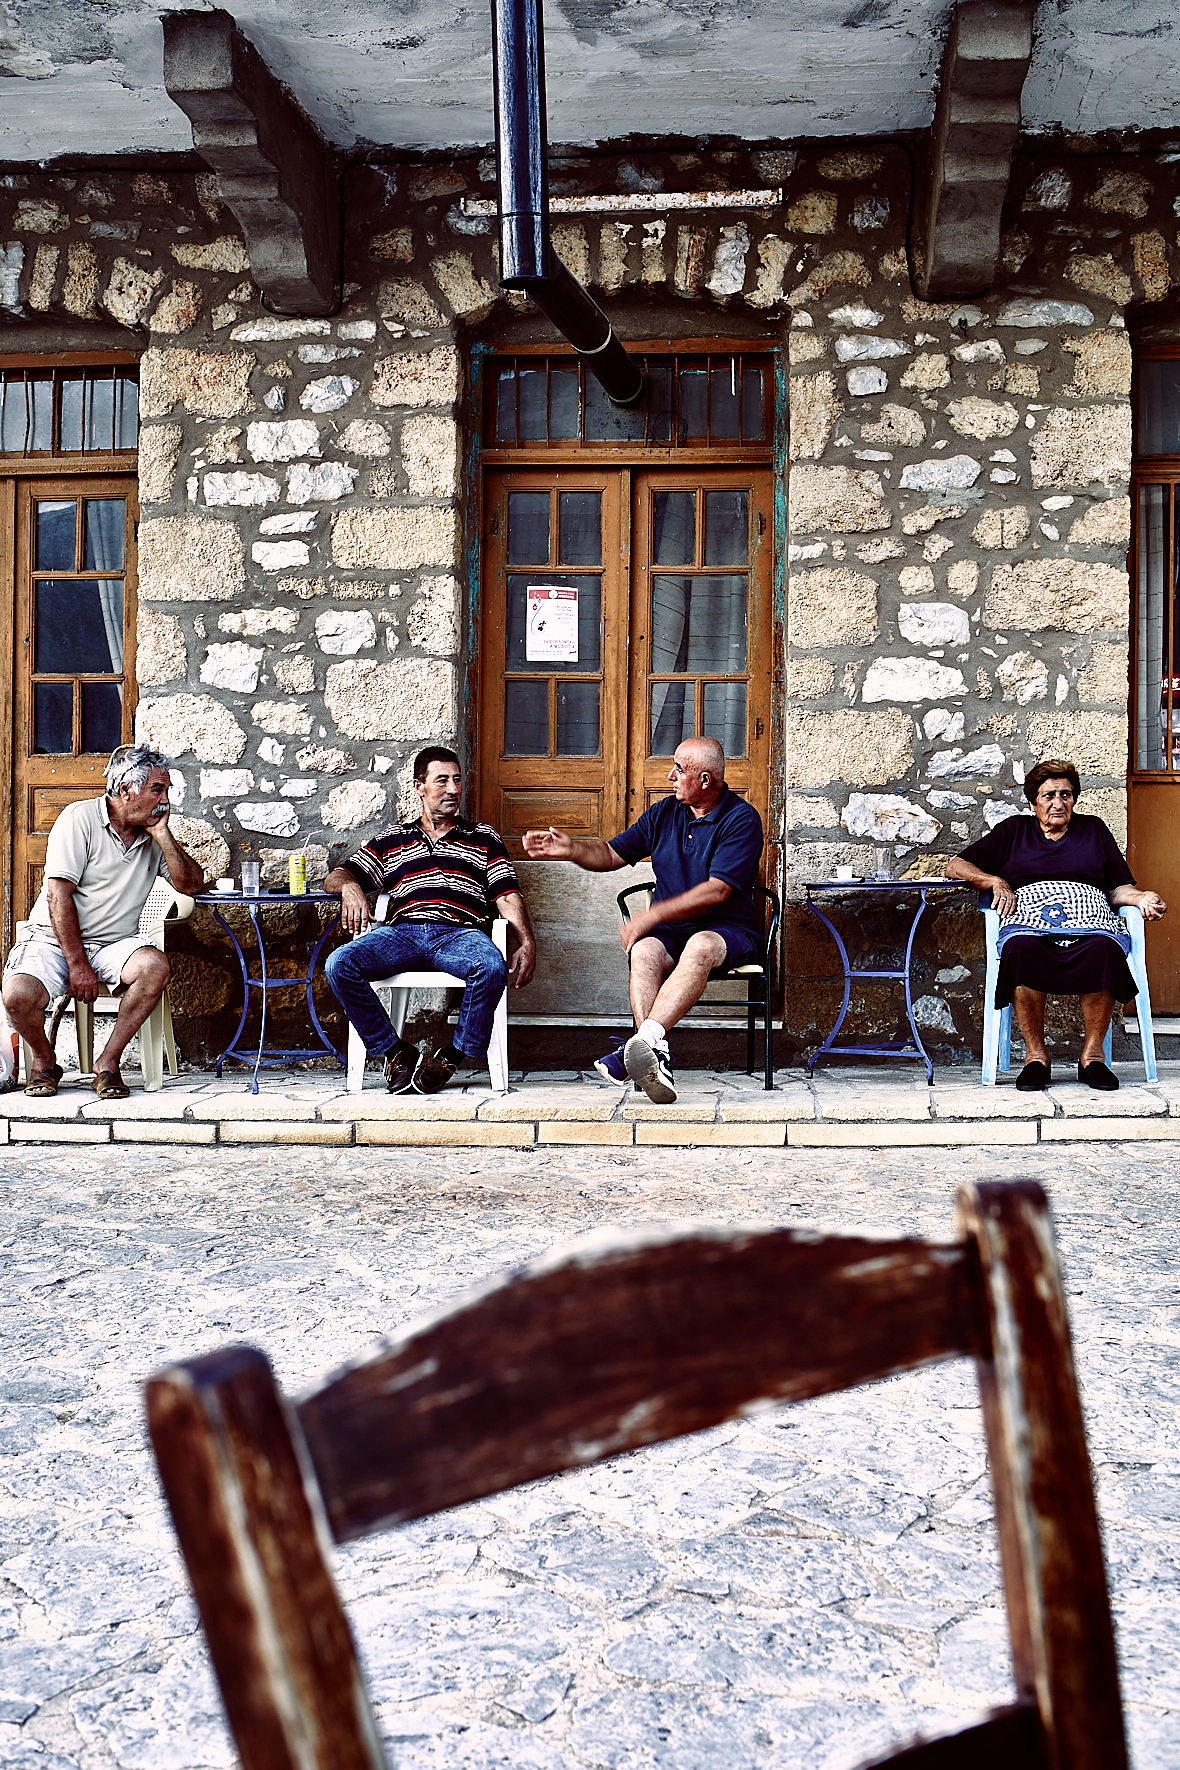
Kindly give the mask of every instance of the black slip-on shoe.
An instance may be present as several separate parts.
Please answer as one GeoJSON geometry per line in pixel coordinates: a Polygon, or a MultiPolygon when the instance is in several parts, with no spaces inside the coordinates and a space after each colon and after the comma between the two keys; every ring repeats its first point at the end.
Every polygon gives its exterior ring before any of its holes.
{"type": "Polygon", "coordinates": [[[1025,1064],[1015,1084],[1017,1090],[1026,1092],[1041,1091],[1048,1087],[1051,1081],[1051,1068],[1049,1064],[1034,1060],[1025,1064]]]}
{"type": "Polygon", "coordinates": [[[430,1056],[423,1055],[414,1074],[413,1081],[414,1091],[424,1095],[432,1095],[438,1093],[453,1079],[457,1072],[457,1066],[444,1056],[441,1050],[430,1056]]]}
{"type": "Polygon", "coordinates": [[[1118,1078],[1102,1060],[1095,1060],[1088,1063],[1078,1062],[1078,1079],[1092,1089],[1100,1091],[1116,1091],[1120,1085],[1118,1078]]]}
{"type": "Polygon", "coordinates": [[[404,1093],[410,1089],[420,1054],[417,1047],[402,1042],[385,1057],[384,1072],[388,1092],[394,1094],[404,1093]]]}

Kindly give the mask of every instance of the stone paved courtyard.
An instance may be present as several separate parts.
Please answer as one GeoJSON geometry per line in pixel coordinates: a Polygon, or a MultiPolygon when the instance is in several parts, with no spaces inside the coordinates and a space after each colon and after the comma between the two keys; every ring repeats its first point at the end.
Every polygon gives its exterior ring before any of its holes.
{"type": "MultiPolygon", "coordinates": [[[[954,1187],[964,1178],[1035,1175],[1051,1190],[1063,1247],[1112,1576],[1136,1770],[1170,1770],[1180,1759],[1180,1465],[1175,1158],[1169,1144],[1091,1143],[1006,1149],[982,1143],[963,1149],[553,1149],[8,1146],[0,1156],[0,1765],[42,1770],[201,1770],[233,1762],[141,1432],[138,1382],[162,1360],[245,1339],[268,1349],[284,1384],[295,1389],[367,1341],[498,1269],[588,1228],[671,1218],[750,1219],[949,1235],[954,1187]]],[[[414,1770],[521,1765],[526,1770],[798,1766],[838,1770],[922,1728],[957,1723],[1009,1692],[983,1454],[970,1368],[956,1365],[780,1412],[568,1476],[356,1545],[339,1554],[339,1577],[364,1650],[391,1764],[414,1770]]]]}

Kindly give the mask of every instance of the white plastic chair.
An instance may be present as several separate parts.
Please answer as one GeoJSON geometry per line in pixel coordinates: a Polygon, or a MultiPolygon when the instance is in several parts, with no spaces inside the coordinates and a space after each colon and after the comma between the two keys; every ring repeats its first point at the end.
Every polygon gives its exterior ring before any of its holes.
{"type": "MultiPolygon", "coordinates": [[[[990,892],[982,892],[979,897],[985,924],[986,969],[983,1002],[984,1020],[982,1080],[985,1085],[996,1086],[998,1069],[1008,1070],[1012,1064],[1010,1055],[1012,1012],[1011,1004],[1000,1011],[994,1006],[999,968],[999,913],[990,905],[990,892]]],[[[1145,927],[1142,912],[1137,906],[1123,906],[1118,911],[1132,939],[1128,965],[1137,987],[1136,1005],[1146,1082],[1158,1080],[1149,989],[1145,958],[1145,927]]],[[[1112,1028],[1108,1027],[1104,1043],[1104,1060],[1110,1065],[1112,1051],[1112,1028]]]]}
{"type": "MultiPolygon", "coordinates": [[[[162,1090],[164,1058],[166,1053],[171,1076],[178,1076],[178,1061],[173,1029],[169,990],[166,986],[159,1002],[139,1030],[140,1065],[145,1093],[162,1090]]],[[[193,914],[195,898],[179,892],[165,879],[152,886],[139,918],[138,933],[162,952],[165,947],[165,926],[168,921],[186,920],[193,914]]],[[[116,997],[99,997],[94,1004],[74,1001],[75,1029],[81,1074],[92,1074],[94,1066],[94,1016],[96,1011],[117,1012],[119,1003],[116,997]]],[[[25,1081],[32,1075],[33,1059],[28,1046],[22,1041],[25,1081]]],[[[20,942],[29,924],[17,923],[16,942],[20,942]]]]}
{"type": "MultiPolygon", "coordinates": [[[[465,988],[465,979],[436,969],[399,972],[385,978],[369,980],[373,990],[389,992],[389,1017],[398,1036],[402,1033],[411,989],[465,988]]],[[[508,1093],[507,994],[505,990],[494,1012],[492,1032],[487,1055],[491,1086],[495,1092],[508,1093]]],[[[349,1022],[346,1089],[350,1093],[362,1092],[367,1051],[355,1026],[349,1022]]],[[[507,958],[507,922],[499,918],[492,923],[491,938],[503,957],[507,958]]],[[[384,923],[388,904],[388,894],[383,894],[376,899],[374,921],[384,923]]]]}

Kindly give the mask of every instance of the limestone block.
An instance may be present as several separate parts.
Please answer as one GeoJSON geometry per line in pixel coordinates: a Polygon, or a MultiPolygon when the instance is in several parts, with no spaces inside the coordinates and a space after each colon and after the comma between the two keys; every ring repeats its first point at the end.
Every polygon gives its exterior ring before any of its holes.
{"type": "Polygon", "coordinates": [[[217,618],[219,631],[238,634],[248,638],[262,636],[269,632],[291,633],[296,629],[299,619],[298,610],[285,606],[276,608],[252,608],[236,610],[223,613],[217,618]]]}
{"type": "Polygon", "coordinates": [[[306,337],[329,337],[332,330],[329,320],[312,318],[281,318],[268,316],[249,321],[235,328],[230,337],[236,342],[260,342],[283,343],[306,337]]]}
{"type": "Polygon", "coordinates": [[[744,223],[721,227],[710,276],[705,287],[715,300],[724,302],[741,292],[744,285],[746,264],[749,247],[749,233],[744,223]]]}
{"type": "Polygon", "coordinates": [[[158,269],[151,275],[141,265],[119,256],[114,262],[110,278],[102,299],[105,307],[118,322],[130,328],[137,325],[163,278],[163,271],[158,269]]]}
{"type": "MultiPolygon", "coordinates": [[[[287,886],[291,850],[260,848],[259,857],[262,864],[262,879],[265,884],[287,886]]],[[[305,856],[307,884],[320,888],[329,868],[328,850],[324,845],[307,840],[295,851],[305,856]]]]}
{"type": "Polygon", "coordinates": [[[424,566],[454,566],[457,535],[456,515],[452,509],[435,507],[350,509],[338,512],[332,518],[332,556],[335,563],[347,569],[411,570],[424,566]]]}
{"type": "Polygon", "coordinates": [[[369,257],[374,260],[409,262],[413,256],[413,233],[410,227],[398,227],[371,237],[369,244],[369,257]]]}
{"type": "Polygon", "coordinates": [[[787,214],[787,227],[791,232],[812,235],[821,235],[831,233],[836,225],[838,205],[837,193],[826,191],[813,191],[802,196],[791,205],[787,214]]]}
{"type": "MultiPolygon", "coordinates": [[[[888,378],[886,372],[878,367],[862,367],[848,368],[845,378],[848,391],[853,397],[868,397],[884,393],[888,387],[888,378]]],[[[792,350],[795,343],[796,335],[792,333],[792,350]]],[[[822,338],[814,341],[822,344],[822,338]]]]}
{"type": "Polygon", "coordinates": [[[934,576],[932,568],[927,564],[903,567],[899,574],[899,586],[905,596],[927,595],[933,592],[934,584],[934,576]]]}
{"type": "Polygon", "coordinates": [[[278,421],[254,421],[247,428],[247,450],[255,461],[276,462],[291,461],[301,457],[319,457],[321,453],[319,427],[309,418],[278,421]]]}
{"type": "Polygon", "coordinates": [[[584,224],[574,222],[564,222],[554,225],[551,231],[552,247],[575,279],[585,287],[589,285],[591,278],[591,266],[589,242],[584,224]]]}
{"type": "Polygon", "coordinates": [[[345,405],[359,387],[359,383],[350,376],[334,375],[320,378],[309,383],[300,393],[300,404],[303,409],[318,414],[330,413],[345,405]]]}
{"type": "Polygon", "coordinates": [[[1088,293],[1104,298],[1121,307],[1128,304],[1133,293],[1130,279],[1118,267],[1110,254],[1096,256],[1074,253],[1065,264],[1065,277],[1088,293]]]}
{"type": "Polygon", "coordinates": [[[1129,691],[1128,669],[1129,665],[1129,648],[1125,645],[1094,643],[1092,647],[1089,661],[1078,674],[1076,686],[1079,700],[1125,706],[1129,691]]]}
{"type": "Polygon", "coordinates": [[[342,776],[356,768],[355,758],[337,748],[326,748],[316,745],[305,747],[297,752],[296,759],[299,769],[342,776]]]}
{"type": "Polygon", "coordinates": [[[958,606],[939,602],[905,604],[900,607],[898,613],[899,630],[903,638],[912,643],[930,647],[945,646],[965,646],[970,640],[970,625],[967,612],[958,606]]]}
{"type": "Polygon", "coordinates": [[[950,401],[947,410],[952,428],[959,434],[983,441],[1011,434],[1019,422],[1019,415],[1012,403],[995,401],[969,396],[959,400],[950,401]]]}
{"type": "Polygon", "coordinates": [[[184,242],[174,244],[171,249],[173,257],[184,268],[217,271],[232,275],[250,271],[250,263],[243,241],[233,236],[224,236],[204,244],[184,242]]]}
{"type": "Polygon", "coordinates": [[[175,617],[153,608],[140,605],[137,616],[136,676],[139,688],[158,686],[185,676],[187,672],[187,653],[183,633],[179,622],[175,617]]]}
{"type": "Polygon", "coordinates": [[[401,456],[411,497],[454,497],[457,486],[458,458],[458,430],[452,419],[424,412],[410,417],[403,423],[401,437],[401,456]]]}
{"type": "Polygon", "coordinates": [[[1002,362],[1006,359],[1003,346],[996,338],[987,338],[968,342],[954,347],[951,354],[956,361],[968,364],[975,364],[991,362],[1002,362]]]}
{"type": "Polygon", "coordinates": [[[972,532],[972,540],[979,547],[989,549],[1013,549],[1028,538],[1030,530],[1029,510],[1023,506],[986,510],[972,532]]]}
{"type": "Polygon", "coordinates": [[[200,285],[190,281],[173,279],[168,292],[161,298],[150,318],[149,324],[151,332],[166,335],[177,335],[191,328],[199,318],[202,302],[202,290],[200,285]]]}
{"type": "Polygon", "coordinates": [[[444,742],[455,726],[455,677],[452,665],[435,660],[407,657],[394,664],[355,659],[332,665],[327,672],[325,704],[342,735],[355,739],[416,740],[433,739],[444,742]]]}
{"type": "Polygon", "coordinates": [[[846,468],[798,465],[788,475],[789,525],[792,534],[799,535],[834,529],[846,532],[860,532],[890,528],[893,515],[885,505],[880,477],[876,472],[851,470],[846,468]]]}
{"type": "Polygon", "coordinates": [[[23,198],[18,201],[12,223],[14,231],[46,235],[67,231],[70,224],[69,218],[59,201],[46,197],[23,198]]]}
{"type": "Polygon", "coordinates": [[[907,536],[928,533],[939,523],[962,516],[965,512],[962,505],[926,505],[904,514],[902,524],[903,531],[907,536]]]}
{"type": "Polygon", "coordinates": [[[431,260],[431,271],[438,287],[457,318],[476,324],[487,316],[495,305],[496,293],[486,281],[476,273],[470,254],[454,251],[431,260]]]}
{"type": "MultiPolygon", "coordinates": [[[[173,813],[169,820],[169,826],[175,838],[203,869],[207,880],[227,875],[230,862],[229,848],[221,834],[206,820],[173,813]]],[[[174,975],[173,990],[175,996],[176,983],[174,975]]]]}
{"type": "Polygon", "coordinates": [[[1103,173],[1098,183],[1085,199],[1086,206],[1107,214],[1122,214],[1138,219],[1146,214],[1149,200],[1154,188],[1146,178],[1135,172],[1108,170],[1103,173]]]}
{"type": "Polygon", "coordinates": [[[790,331],[788,343],[788,357],[791,368],[822,360],[826,354],[827,340],[821,335],[805,329],[798,329],[790,331]]]}
{"type": "Polygon", "coordinates": [[[248,380],[257,362],[253,352],[158,348],[152,345],[140,360],[140,393],[142,417],[166,417],[178,403],[194,416],[231,417],[247,411],[252,403],[248,380]]]}
{"type": "Polygon", "coordinates": [[[406,352],[376,360],[369,396],[371,403],[378,408],[441,406],[451,408],[458,396],[460,383],[458,353],[448,345],[421,352],[406,352]]]}
{"type": "Polygon", "coordinates": [[[1044,699],[1047,693],[1049,672],[1044,660],[1029,652],[1017,651],[1006,655],[996,669],[996,681],[1000,687],[1003,700],[1014,701],[1019,705],[1026,705],[1036,700],[1044,699]]]}
{"type": "Polygon", "coordinates": [[[853,251],[838,251],[826,255],[804,280],[790,292],[789,301],[793,306],[798,307],[823,300],[831,289],[840,283],[863,288],[869,287],[873,279],[863,256],[853,251]]]}
{"type": "Polygon", "coordinates": [[[979,571],[978,563],[972,560],[956,561],[948,568],[947,579],[947,587],[954,594],[969,596],[974,594],[978,583],[979,571]]]}
{"type": "Polygon", "coordinates": [[[828,798],[791,794],[785,799],[783,815],[784,828],[788,831],[799,829],[821,828],[826,829],[839,827],[840,815],[835,804],[828,798]]]}
{"type": "MultiPolygon", "coordinates": [[[[1120,849],[1125,851],[1127,846],[1127,794],[1125,786],[1111,787],[1098,787],[1084,786],[1079,802],[1084,798],[1084,803],[1081,807],[1086,813],[1101,817],[1111,831],[1120,849]]],[[[1140,882],[1151,885],[1151,881],[1140,882]]]]}
{"type": "Polygon", "coordinates": [[[421,587],[423,594],[409,609],[406,619],[406,635],[411,643],[437,655],[451,655],[457,651],[459,643],[459,592],[456,580],[451,576],[422,579],[421,587]]]}
{"type": "Polygon", "coordinates": [[[980,463],[965,455],[937,457],[910,465],[903,469],[900,481],[901,488],[928,491],[962,490],[971,488],[982,471],[980,463]]]}
{"type": "Polygon", "coordinates": [[[803,648],[867,644],[877,637],[878,629],[878,584],[871,578],[847,568],[822,568],[790,576],[788,592],[788,623],[790,644],[803,648]]]}
{"type": "Polygon", "coordinates": [[[273,666],[273,675],[276,687],[289,694],[307,695],[315,691],[314,667],[311,659],[295,656],[276,660],[273,666]]]}
{"type": "Polygon", "coordinates": [[[941,823],[921,807],[896,794],[877,794],[854,792],[850,796],[841,816],[840,823],[851,835],[876,841],[926,845],[933,841],[942,827],[941,823]]]}
{"type": "MultiPolygon", "coordinates": [[[[944,739],[950,743],[956,743],[963,737],[965,726],[965,715],[960,711],[953,713],[943,708],[930,709],[923,717],[922,722],[923,733],[928,740],[944,739]]],[[[961,807],[972,802],[955,798],[953,802],[961,807]]],[[[943,802],[935,799],[935,803],[943,802]]]]}
{"type": "Polygon", "coordinates": [[[1109,403],[1076,408],[1057,408],[1049,413],[1040,431],[1034,437],[1030,448],[1034,486],[1075,486],[1093,483],[1108,485],[1124,483],[1130,476],[1131,416],[1129,403],[1109,403]]]}
{"type": "Polygon", "coordinates": [[[842,414],[843,406],[837,394],[835,377],[829,370],[814,374],[792,377],[789,382],[789,457],[792,461],[802,459],[816,459],[822,455],[835,425],[842,414]]]}
{"type": "Polygon", "coordinates": [[[311,716],[305,707],[289,701],[255,703],[250,710],[254,724],[272,736],[310,736],[312,723],[311,716]]]}
{"type": "Polygon", "coordinates": [[[310,557],[309,545],[301,541],[287,541],[273,542],[259,541],[252,544],[251,559],[265,571],[274,572],[308,564],[310,557]]]}
{"type": "Polygon", "coordinates": [[[946,353],[925,353],[916,357],[907,367],[901,378],[902,387],[922,392],[933,391],[946,386],[950,381],[949,359],[946,353]]]}
{"type": "MultiPolygon", "coordinates": [[[[673,286],[677,295],[686,299],[698,299],[703,285],[708,231],[702,227],[680,227],[677,233],[677,245],[673,276],[673,286]]],[[[769,301],[756,300],[762,289],[761,272],[754,294],[746,298],[754,305],[770,305],[769,301]]],[[[774,299],[781,298],[782,270],[778,277],[778,295],[774,299]]],[[[768,274],[773,285],[773,269],[768,274]]]]}
{"type": "Polygon", "coordinates": [[[387,457],[391,447],[389,434],[384,425],[372,419],[354,419],[337,440],[337,446],[347,452],[370,458],[387,457]]]}
{"type": "Polygon", "coordinates": [[[907,658],[879,658],[869,666],[862,689],[862,700],[866,703],[885,701],[910,703],[959,696],[968,692],[961,671],[927,659],[911,657],[907,658]]]}
{"type": "Polygon", "coordinates": [[[913,765],[912,739],[913,727],[909,715],[899,710],[868,712],[845,710],[833,712],[788,708],[786,719],[787,787],[796,788],[828,787],[832,782],[845,782],[859,787],[889,783],[904,776],[913,765]]]}
{"type": "Polygon", "coordinates": [[[225,473],[212,471],[204,476],[204,499],[207,506],[233,506],[248,507],[263,506],[278,499],[281,489],[278,481],[268,475],[244,472],[225,473]]]}
{"type": "Polygon", "coordinates": [[[235,524],[199,515],[144,518],[139,531],[139,596],[141,601],[237,601],[245,588],[245,567],[241,535],[235,524]]]}
{"type": "MultiPolygon", "coordinates": [[[[757,309],[766,309],[778,306],[783,301],[783,282],[791,257],[791,243],[769,234],[758,243],[758,264],[754,289],[746,295],[746,304],[757,309]]],[[[680,263],[678,254],[677,267],[677,288],[679,293],[680,263]]],[[[681,236],[694,230],[681,229],[681,236]]]]}
{"type": "Polygon", "coordinates": [[[1154,230],[1133,235],[1132,246],[1134,269],[1148,301],[1162,300],[1167,294],[1170,286],[1170,274],[1165,240],[1159,232],[1154,230]]]}
{"type": "Polygon", "coordinates": [[[322,652],[335,656],[351,656],[363,649],[372,649],[376,643],[376,627],[371,613],[365,609],[358,611],[329,611],[317,617],[315,623],[316,640],[322,652]]]}
{"type": "Polygon", "coordinates": [[[1017,628],[1030,631],[1061,630],[1078,633],[1123,631],[1127,627],[1129,603],[1127,571],[1110,565],[1049,558],[1020,560],[1014,563],[994,566],[984,605],[984,622],[996,629],[1017,628]]]}
{"type": "Polygon", "coordinates": [[[294,464],[288,472],[287,489],[287,502],[299,506],[312,502],[332,502],[348,496],[353,492],[359,469],[342,462],[328,461],[313,466],[302,462],[294,464]]]}
{"type": "MultiPolygon", "coordinates": [[[[85,242],[75,241],[68,247],[67,272],[63,285],[62,302],[66,310],[80,318],[91,318],[95,315],[98,289],[98,274],[97,257],[92,247],[85,242]]],[[[145,405],[143,387],[143,359],[141,359],[141,376],[140,380],[141,400],[141,417],[163,414],[154,413],[145,405]]]]}
{"type": "Polygon", "coordinates": [[[1024,398],[1036,398],[1040,392],[1040,374],[1038,369],[1026,364],[1014,364],[1007,367],[1004,379],[1004,391],[1024,398]]]}
{"type": "Polygon", "coordinates": [[[240,448],[238,441],[242,433],[240,427],[230,426],[223,426],[205,435],[203,453],[208,464],[235,463],[241,460],[240,448]]]}
{"type": "Polygon", "coordinates": [[[1069,207],[1073,192],[1072,182],[1064,170],[1058,167],[1046,170],[1030,185],[1023,200],[1022,207],[1025,211],[1037,209],[1063,210],[1069,207]]]}
{"type": "Polygon", "coordinates": [[[1005,231],[1001,238],[1000,269],[1008,276],[1016,276],[1033,249],[1032,237],[1022,230],[1016,228],[1005,231]]]}
{"type": "Polygon", "coordinates": [[[834,666],[830,660],[821,658],[804,658],[790,657],[787,663],[787,700],[807,700],[824,698],[832,692],[834,684],[834,666]]]}
{"type": "Polygon", "coordinates": [[[263,648],[253,648],[239,641],[209,645],[200,669],[200,680],[210,686],[233,692],[251,693],[256,689],[264,652],[263,648]]]}
{"type": "Polygon", "coordinates": [[[1071,759],[1081,775],[1125,777],[1128,763],[1128,721],[1125,713],[1077,712],[1056,711],[1029,715],[1027,735],[1028,754],[1033,761],[1050,756],[1071,759]]]}
{"type": "Polygon", "coordinates": [[[1067,326],[1088,326],[1094,323],[1094,313],[1083,304],[1021,297],[1005,304],[996,318],[995,325],[1035,330],[1048,327],[1067,326]]]}
{"type": "Polygon", "coordinates": [[[926,427],[920,415],[912,408],[893,403],[886,403],[882,408],[881,418],[877,422],[864,424],[860,427],[862,441],[889,447],[918,447],[926,438],[926,427]]]}
{"type": "Polygon", "coordinates": [[[136,741],[148,744],[170,757],[177,757],[191,751],[198,761],[212,763],[234,763],[242,756],[248,737],[227,707],[209,695],[178,694],[172,696],[140,701],[136,713],[135,725],[136,741]]]}
{"type": "Polygon", "coordinates": [[[235,814],[243,828],[254,832],[282,837],[291,837],[298,833],[300,825],[297,813],[291,803],[277,799],[268,799],[263,801],[238,803],[234,808],[235,814]]]}
{"type": "Polygon", "coordinates": [[[392,279],[379,284],[377,305],[378,311],[389,330],[397,337],[406,333],[413,337],[422,337],[445,329],[447,323],[442,312],[420,284],[408,279],[392,279]]]}
{"type": "Polygon", "coordinates": [[[36,248],[28,289],[28,304],[34,311],[45,312],[51,305],[61,253],[58,247],[41,244],[36,248]]]}
{"type": "Polygon", "coordinates": [[[841,362],[862,361],[908,355],[911,347],[903,341],[870,335],[845,336],[837,338],[835,349],[837,360],[841,362]]]}
{"type": "Polygon", "coordinates": [[[883,153],[873,151],[843,150],[826,157],[818,163],[817,171],[821,177],[835,181],[860,181],[873,177],[884,165],[885,157],[883,153]]]}
{"type": "Polygon", "coordinates": [[[1130,341],[1126,331],[1106,328],[1083,336],[1064,336],[1061,341],[1062,348],[1075,356],[1073,381],[1068,391],[1079,396],[1112,395],[1129,396],[1131,389],[1132,359],[1130,341]]]}
{"type": "Polygon", "coordinates": [[[1004,771],[1006,760],[1003,750],[997,744],[988,744],[966,753],[957,747],[934,753],[928,761],[926,772],[932,779],[963,780],[994,777],[1004,771]]]}
{"type": "Polygon", "coordinates": [[[386,806],[387,796],[384,788],[375,782],[361,779],[348,781],[332,789],[324,803],[324,818],[327,825],[339,831],[348,831],[376,821],[386,806]]]}
{"type": "Polygon", "coordinates": [[[140,431],[138,460],[139,474],[139,492],[141,504],[167,502],[170,498],[182,440],[182,431],[179,425],[144,425],[140,431]]]}

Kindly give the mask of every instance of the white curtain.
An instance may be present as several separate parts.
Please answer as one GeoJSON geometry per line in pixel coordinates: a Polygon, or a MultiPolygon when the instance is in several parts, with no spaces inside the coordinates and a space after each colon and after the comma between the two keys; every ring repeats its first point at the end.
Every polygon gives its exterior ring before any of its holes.
{"type": "MultiPolygon", "coordinates": [[[[125,506],[123,500],[88,500],[86,513],[87,533],[87,566],[99,571],[121,570],[123,564],[125,531],[125,506]]],[[[98,584],[104,626],[114,673],[120,673],[123,668],[123,583],[121,579],[102,579],[98,584]]]]}

